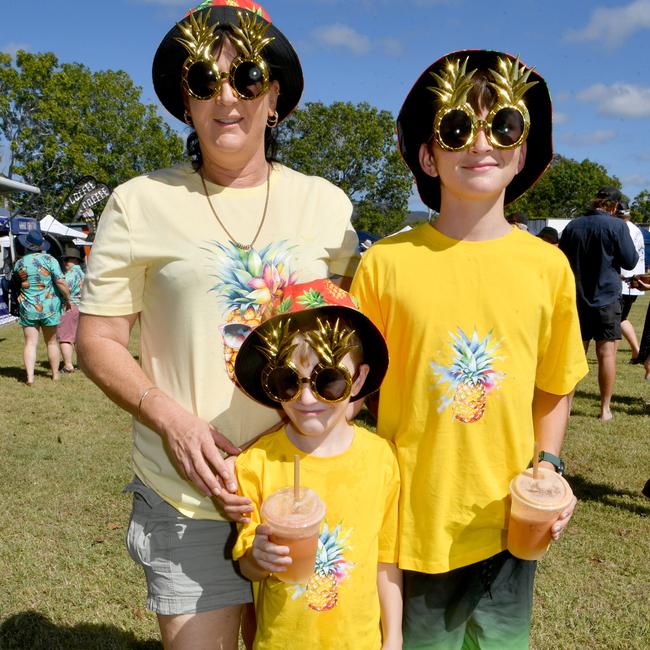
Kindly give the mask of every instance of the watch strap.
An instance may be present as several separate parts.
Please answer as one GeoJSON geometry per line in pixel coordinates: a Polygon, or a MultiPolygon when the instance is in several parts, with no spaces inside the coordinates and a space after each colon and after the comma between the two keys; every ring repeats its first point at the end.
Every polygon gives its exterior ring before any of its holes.
{"type": "Polygon", "coordinates": [[[557,474],[558,472],[561,476],[564,472],[564,464],[561,458],[549,452],[541,451],[538,456],[538,461],[545,461],[550,463],[555,467],[557,474]]]}

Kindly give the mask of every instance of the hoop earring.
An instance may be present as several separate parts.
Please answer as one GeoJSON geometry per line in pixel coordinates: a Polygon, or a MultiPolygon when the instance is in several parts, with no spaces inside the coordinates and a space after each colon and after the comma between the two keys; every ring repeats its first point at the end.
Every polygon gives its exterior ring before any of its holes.
{"type": "Polygon", "coordinates": [[[279,116],[277,111],[276,111],[272,114],[274,115],[269,116],[266,123],[269,128],[273,128],[276,127],[279,121],[279,116]]]}
{"type": "Polygon", "coordinates": [[[184,121],[188,126],[194,128],[194,126],[191,115],[190,114],[186,108],[183,115],[184,121]]]}

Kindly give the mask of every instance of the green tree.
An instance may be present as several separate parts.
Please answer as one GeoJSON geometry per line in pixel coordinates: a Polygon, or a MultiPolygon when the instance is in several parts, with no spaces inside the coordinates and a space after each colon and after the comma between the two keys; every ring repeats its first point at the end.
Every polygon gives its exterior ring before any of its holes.
{"type": "Polygon", "coordinates": [[[613,185],[620,188],[621,184],[617,178],[608,174],[606,169],[601,165],[586,159],[581,162],[559,155],[555,155],[550,167],[534,187],[507,208],[508,215],[514,212],[524,212],[530,218],[546,219],[551,218],[572,218],[585,213],[599,188],[606,185],[613,185]]]}
{"type": "Polygon", "coordinates": [[[650,223],[650,191],[646,190],[642,190],[635,198],[630,206],[631,221],[638,223],[650,223]]]}
{"type": "Polygon", "coordinates": [[[14,63],[9,55],[0,54],[0,136],[9,143],[9,156],[6,177],[20,176],[28,183],[40,187],[41,195],[33,197],[18,196],[12,207],[36,215],[57,209],[76,180],[85,175],[91,175],[112,187],[136,175],[172,164],[182,158],[183,141],[156,113],[155,105],[140,103],[141,91],[124,71],[91,71],[80,63],[60,63],[53,53],[35,54],[19,51],[14,63]]]}
{"type": "Polygon", "coordinates": [[[412,182],[410,173],[397,152],[393,117],[389,111],[380,111],[366,103],[335,102],[328,106],[318,102],[306,104],[305,108],[296,110],[280,127],[278,137],[280,148],[279,158],[290,167],[307,174],[322,176],[341,188],[351,199],[355,206],[353,221],[356,228],[384,236],[400,228],[406,217],[412,182]]]}

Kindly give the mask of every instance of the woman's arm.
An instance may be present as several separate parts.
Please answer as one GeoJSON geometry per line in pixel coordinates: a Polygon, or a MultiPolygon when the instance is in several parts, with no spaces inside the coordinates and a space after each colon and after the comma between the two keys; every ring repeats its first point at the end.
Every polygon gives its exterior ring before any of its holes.
{"type": "Polygon", "coordinates": [[[186,410],[173,399],[158,389],[149,390],[153,384],[127,349],[130,332],[139,314],[111,317],[81,314],[78,334],[77,347],[80,365],[89,378],[97,384],[117,405],[137,417],[146,425],[160,434],[166,442],[179,471],[204,494],[217,496],[226,505],[245,505],[251,503],[247,498],[236,495],[237,485],[234,474],[224,461],[218,449],[230,454],[238,454],[239,450],[234,446],[210,424],[186,410]]]}
{"type": "Polygon", "coordinates": [[[70,307],[70,292],[69,288],[67,284],[63,278],[59,278],[54,281],[57,288],[63,297],[66,308],[70,307]]]}
{"type": "Polygon", "coordinates": [[[382,650],[397,650],[402,648],[402,612],[403,608],[402,587],[402,572],[396,564],[378,563],[377,583],[380,605],[382,635],[383,639],[382,650]]]}

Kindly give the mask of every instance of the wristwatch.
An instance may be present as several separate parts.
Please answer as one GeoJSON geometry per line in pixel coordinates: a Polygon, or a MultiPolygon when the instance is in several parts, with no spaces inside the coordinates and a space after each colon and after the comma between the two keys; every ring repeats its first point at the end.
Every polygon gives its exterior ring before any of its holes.
{"type": "Polygon", "coordinates": [[[565,468],[564,463],[561,458],[550,453],[551,452],[541,451],[538,456],[538,461],[545,461],[550,463],[554,466],[557,473],[563,476],[565,468]]]}

